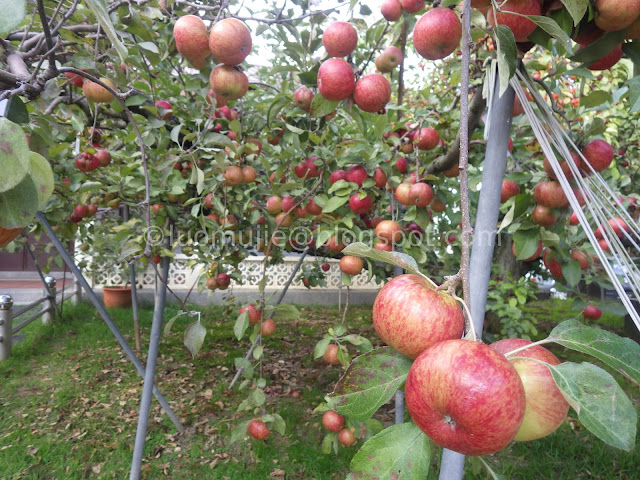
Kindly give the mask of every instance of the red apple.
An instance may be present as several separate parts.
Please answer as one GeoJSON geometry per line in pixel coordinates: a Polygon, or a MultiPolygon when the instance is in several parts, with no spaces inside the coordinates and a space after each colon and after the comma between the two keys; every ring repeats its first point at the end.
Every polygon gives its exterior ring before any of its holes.
{"type": "Polygon", "coordinates": [[[383,110],[390,99],[391,93],[391,88],[387,79],[382,74],[374,73],[361,77],[356,83],[353,92],[353,100],[360,109],[366,112],[375,113],[383,110]]]}
{"type": "Polygon", "coordinates": [[[385,343],[404,355],[414,359],[424,350],[434,344],[444,340],[461,338],[464,328],[464,319],[461,308],[453,298],[444,292],[435,291],[422,276],[406,274],[394,278],[381,289],[375,300],[373,308],[373,323],[377,333],[385,343]]]}
{"type": "Polygon", "coordinates": [[[346,172],[346,181],[356,183],[361,188],[364,180],[368,178],[368,175],[365,168],[361,165],[351,165],[346,172]]]}
{"type": "MultiPolygon", "coordinates": [[[[510,361],[518,373],[523,384],[526,404],[523,421],[514,439],[516,441],[529,441],[542,438],[554,432],[564,421],[568,413],[569,405],[556,384],[549,369],[545,365],[534,360],[541,360],[551,365],[557,365],[561,363],[556,356],[548,350],[541,346],[533,346],[514,354],[514,357],[526,357],[524,358],[515,358],[510,361]]],[[[504,339],[490,345],[491,348],[504,355],[518,348],[531,344],[532,342],[522,339],[504,339]]]]}
{"type": "Polygon", "coordinates": [[[322,418],[322,423],[325,428],[330,431],[334,432],[338,432],[343,429],[345,422],[344,417],[336,412],[331,410],[325,412],[322,418]]]}
{"type": "Polygon", "coordinates": [[[545,266],[549,271],[553,277],[559,280],[565,279],[562,272],[562,265],[558,259],[558,257],[555,253],[548,249],[544,253],[543,258],[543,262],[545,266]]]}
{"type": "Polygon", "coordinates": [[[400,173],[405,173],[407,169],[407,161],[405,157],[398,157],[395,162],[395,166],[400,173]]]}
{"type": "Polygon", "coordinates": [[[335,235],[334,235],[329,238],[325,244],[328,250],[333,251],[331,252],[337,253],[341,252],[346,246],[343,242],[338,243],[338,240],[335,235]]]}
{"type": "Polygon", "coordinates": [[[489,26],[496,27],[496,19],[498,25],[505,25],[512,30],[516,42],[526,42],[528,37],[536,28],[536,24],[527,18],[518,15],[514,15],[506,12],[514,12],[523,15],[541,15],[541,3],[537,0],[508,0],[506,3],[500,6],[500,12],[495,12],[493,7],[488,11],[486,16],[489,26]]]}
{"type": "Polygon", "coordinates": [[[243,179],[242,183],[248,184],[252,183],[256,180],[257,174],[256,170],[253,167],[249,166],[244,166],[242,169],[242,173],[243,179]]]}
{"type": "Polygon", "coordinates": [[[339,265],[341,272],[350,275],[357,275],[361,273],[364,267],[364,264],[362,259],[358,257],[348,255],[344,255],[340,260],[339,265]]]}
{"type": "Polygon", "coordinates": [[[325,272],[329,271],[330,269],[330,264],[326,263],[325,263],[321,265],[321,269],[325,272]]]}
{"type": "Polygon", "coordinates": [[[416,51],[423,57],[430,60],[435,60],[444,58],[453,52],[459,46],[462,34],[462,27],[459,19],[456,13],[448,8],[441,7],[437,7],[428,11],[419,19],[414,28],[413,35],[413,41],[416,51]]]}
{"type": "Polygon", "coordinates": [[[294,217],[284,212],[280,212],[282,213],[277,214],[275,219],[276,225],[278,225],[285,228],[292,226],[294,221],[294,217]]]}
{"type": "Polygon", "coordinates": [[[569,221],[570,225],[572,225],[574,226],[579,224],[579,220],[577,215],[574,211],[570,217],[569,221]]]}
{"type": "MultiPolygon", "coordinates": [[[[92,81],[87,79],[84,82],[82,86],[83,93],[89,101],[97,103],[107,103],[112,101],[115,97],[111,92],[101,85],[92,81]]],[[[107,78],[100,78],[100,81],[115,90],[115,86],[114,82],[107,78]]]]}
{"type": "Polygon", "coordinates": [[[296,166],[294,169],[294,174],[299,178],[315,178],[320,176],[321,172],[319,168],[315,163],[318,157],[309,157],[304,161],[296,166]]]}
{"type": "Polygon", "coordinates": [[[190,62],[200,64],[204,64],[204,60],[210,55],[209,44],[209,38],[207,32],[207,27],[202,19],[194,15],[187,15],[179,18],[176,22],[173,29],[173,34],[178,52],[190,62]]]}
{"type": "Polygon", "coordinates": [[[425,4],[425,0],[401,0],[401,4],[402,8],[405,12],[413,14],[418,12],[423,8],[425,4]]]}
{"type": "Polygon", "coordinates": [[[320,67],[318,73],[318,88],[320,93],[326,100],[333,101],[340,101],[349,97],[353,92],[355,84],[355,79],[353,71],[350,65],[344,60],[340,58],[332,58],[323,62],[320,67]]]}
{"type": "Polygon", "coordinates": [[[540,205],[536,205],[533,210],[531,217],[532,222],[540,226],[547,227],[554,225],[558,221],[552,210],[548,207],[540,205]]]}
{"type": "Polygon", "coordinates": [[[501,203],[505,202],[509,199],[519,194],[520,190],[519,186],[516,182],[512,181],[505,180],[502,184],[501,197],[501,203]]]}
{"type": "MultiPolygon", "coordinates": [[[[609,219],[608,222],[612,229],[615,235],[619,237],[623,239],[624,233],[623,231],[630,232],[630,229],[626,222],[620,217],[614,217],[616,218],[609,219]]],[[[594,232],[596,238],[600,239],[604,238],[603,232],[605,229],[604,225],[600,225],[594,232]]]]}
{"type": "Polygon", "coordinates": [[[72,72],[65,72],[65,76],[69,79],[69,83],[79,88],[83,86],[84,79],[85,78],[80,75],[76,74],[72,72]]]}
{"type": "Polygon", "coordinates": [[[278,196],[272,196],[267,199],[266,205],[266,209],[270,214],[275,215],[282,211],[282,198],[278,196]]]}
{"type": "Polygon", "coordinates": [[[394,221],[390,220],[382,220],[374,227],[375,229],[376,237],[384,241],[389,244],[398,243],[402,238],[402,229],[398,223],[394,221]]]}
{"type": "Polygon", "coordinates": [[[409,191],[410,202],[411,201],[413,205],[420,207],[426,207],[431,201],[433,197],[433,193],[432,189],[428,184],[424,183],[417,183],[412,185],[409,191]]]}
{"type": "Polygon", "coordinates": [[[439,213],[444,212],[446,208],[446,204],[440,200],[436,198],[435,198],[431,201],[431,205],[430,207],[433,212],[439,213]]]}
{"type": "Polygon", "coordinates": [[[250,324],[255,324],[259,323],[261,315],[261,311],[257,310],[255,304],[249,304],[244,307],[240,309],[239,313],[241,314],[247,311],[250,324]]]}
{"type": "Polygon", "coordinates": [[[224,273],[219,273],[216,277],[217,285],[220,290],[224,290],[229,286],[231,279],[231,278],[228,274],[224,273]]]}
{"type": "Polygon", "coordinates": [[[209,33],[208,44],[209,49],[214,58],[219,62],[228,65],[238,65],[243,62],[252,49],[252,39],[250,29],[241,21],[234,18],[226,18],[219,21],[213,25],[209,33]]]}
{"type": "Polygon", "coordinates": [[[594,23],[602,30],[607,31],[615,31],[622,30],[631,25],[640,15],[640,0],[634,0],[620,1],[614,0],[595,0],[595,6],[598,13],[595,17],[594,23]]]}
{"type": "Polygon", "coordinates": [[[381,7],[381,14],[386,20],[390,22],[394,22],[400,19],[402,15],[403,10],[400,1],[396,0],[383,0],[381,7]]]}
{"type": "MultiPolygon", "coordinates": [[[[613,159],[614,154],[612,146],[606,141],[599,139],[594,139],[587,143],[583,148],[582,153],[586,160],[586,161],[595,171],[599,172],[609,167],[613,159]]],[[[587,173],[591,173],[591,169],[586,168],[582,169],[587,173]]]]}
{"type": "Polygon", "coordinates": [[[580,250],[575,249],[571,251],[571,257],[572,259],[577,261],[580,265],[581,269],[588,269],[590,265],[589,258],[586,253],[580,250]]]}
{"type": "Polygon", "coordinates": [[[82,218],[86,217],[88,213],[88,209],[87,205],[78,205],[74,207],[74,215],[77,217],[82,218]]]}
{"type": "Polygon", "coordinates": [[[108,166],[111,162],[111,156],[109,152],[106,150],[102,149],[95,152],[94,157],[97,160],[100,167],[104,167],[108,166]]]}
{"type": "Polygon", "coordinates": [[[564,208],[569,206],[569,202],[559,182],[555,181],[544,181],[537,184],[534,189],[534,198],[538,204],[551,208],[564,208]]]}
{"type": "Polygon", "coordinates": [[[263,321],[260,330],[260,334],[264,337],[272,335],[275,331],[276,327],[275,321],[270,318],[263,321]]]}
{"type": "Polygon", "coordinates": [[[225,169],[224,175],[225,179],[225,184],[229,186],[233,186],[240,185],[244,180],[244,175],[242,169],[238,166],[233,165],[229,166],[225,169]]]}
{"type": "Polygon", "coordinates": [[[339,170],[333,171],[330,176],[330,183],[333,184],[340,180],[343,180],[348,181],[347,178],[347,172],[343,170],[339,170]]]}
{"type": "Polygon", "coordinates": [[[602,315],[602,311],[594,305],[590,303],[582,312],[582,314],[584,318],[594,320],[598,320],[602,315]]]}
{"type": "MultiPolygon", "coordinates": [[[[543,162],[543,167],[548,176],[556,181],[557,177],[549,161],[545,155],[543,162]]],[[[573,178],[573,174],[569,165],[565,160],[560,161],[560,167],[567,179],[573,178]]],[[[574,164],[579,170],[581,165],[581,158],[575,152],[571,152],[571,156],[574,164]]]]}
{"type": "Polygon", "coordinates": [[[99,167],[99,163],[97,159],[93,155],[86,152],[82,152],[76,157],[75,164],[77,168],[81,171],[86,173],[94,170],[99,167]]]}
{"type": "Polygon", "coordinates": [[[89,204],[88,206],[87,204],[87,216],[90,217],[94,216],[97,213],[98,209],[97,205],[93,204],[89,204]]]}
{"type": "Polygon", "coordinates": [[[407,408],[416,425],[438,445],[465,455],[477,456],[491,454],[503,449],[512,441],[519,429],[524,416],[526,402],[525,391],[517,371],[504,356],[483,343],[466,340],[448,340],[436,344],[422,352],[410,368],[405,385],[405,396],[407,408]]]}
{"type": "Polygon", "coordinates": [[[387,180],[387,176],[384,170],[380,167],[376,167],[373,177],[376,183],[376,187],[380,188],[384,188],[386,186],[387,180]]]}
{"type": "Polygon", "coordinates": [[[409,194],[412,184],[406,182],[402,183],[396,187],[395,193],[395,197],[398,202],[403,205],[408,206],[412,205],[409,194]]]}
{"type": "Polygon", "coordinates": [[[169,118],[172,114],[172,106],[168,101],[164,100],[159,100],[155,102],[155,105],[158,109],[157,113],[157,117],[161,119],[165,119],[169,118]]]}
{"type": "Polygon", "coordinates": [[[296,201],[293,197],[289,196],[286,196],[282,198],[281,205],[282,211],[288,213],[295,208],[297,202],[296,201]]]}
{"type": "Polygon", "coordinates": [[[265,423],[257,419],[253,419],[248,426],[248,431],[249,435],[255,439],[260,440],[264,440],[270,435],[271,431],[266,425],[265,423]]]}
{"type": "Polygon", "coordinates": [[[368,195],[360,199],[360,194],[357,192],[350,197],[349,201],[349,205],[352,211],[357,214],[363,214],[369,212],[373,204],[371,197],[368,195]]]}
{"type": "Polygon", "coordinates": [[[311,104],[314,96],[312,91],[306,86],[301,86],[295,91],[294,96],[294,101],[297,106],[302,109],[308,112],[311,108],[311,104]]]}
{"type": "Polygon", "coordinates": [[[245,95],[248,89],[248,79],[244,72],[233,66],[222,64],[218,64],[211,72],[209,79],[211,89],[219,96],[229,101],[238,99],[245,95]]]}
{"type": "Polygon", "coordinates": [[[327,26],[322,36],[322,43],[330,57],[346,57],[354,51],[357,45],[358,37],[355,28],[349,22],[336,21],[327,26]]]}
{"type": "Polygon", "coordinates": [[[357,439],[353,431],[349,429],[345,428],[338,433],[338,440],[342,446],[347,447],[353,446],[357,443],[357,439]]]}
{"type": "Polygon", "coordinates": [[[440,139],[438,132],[432,128],[422,128],[415,132],[413,136],[413,142],[416,143],[418,150],[430,150],[439,145],[440,139]]]}
{"type": "Polygon", "coordinates": [[[376,67],[381,73],[390,73],[401,63],[403,58],[402,51],[397,47],[393,46],[389,46],[377,57],[375,61],[376,67]]]}
{"type": "Polygon", "coordinates": [[[322,208],[318,205],[315,202],[314,198],[312,197],[307,204],[305,208],[305,209],[308,214],[313,216],[318,215],[322,213],[322,208]]]}

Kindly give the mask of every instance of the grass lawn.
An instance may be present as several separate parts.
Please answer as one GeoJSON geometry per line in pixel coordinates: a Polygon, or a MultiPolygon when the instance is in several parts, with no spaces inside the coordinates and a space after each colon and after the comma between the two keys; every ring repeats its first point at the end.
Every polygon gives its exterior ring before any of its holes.
{"type": "MultiPolygon", "coordinates": [[[[319,416],[311,413],[341,375],[341,367],[329,367],[313,360],[313,347],[330,326],[340,322],[341,315],[335,307],[302,307],[299,321],[279,321],[276,333],[265,342],[267,356],[261,368],[269,383],[266,411],[280,414],[287,423],[286,439],[275,433],[264,443],[248,439],[229,446],[230,429],[249,416],[246,412],[235,413],[246,392],[226,390],[234,373],[233,358],[245,355],[249,342],[238,343],[232,334],[236,314],[221,307],[206,307],[202,319],[208,331],[202,351],[194,362],[182,344],[182,333],[189,321],[185,316],[177,320],[170,336],[162,338],[156,383],[188,429],[180,436],[154,401],[150,420],[143,469],[145,478],[240,480],[265,479],[345,479],[349,462],[359,447],[341,449],[338,456],[321,454],[320,444],[324,435],[319,416]]],[[[141,380],[94,309],[86,304],[75,307],[65,306],[64,319],[47,328],[36,322],[24,330],[28,338],[14,348],[13,356],[0,367],[0,480],[43,479],[128,478],[138,413],[141,380]]],[[[606,446],[581,426],[572,410],[568,419],[558,432],[540,441],[513,445],[487,459],[495,471],[510,479],[638,479],[640,466],[640,448],[628,454],[606,446]]],[[[542,332],[575,315],[570,302],[547,300],[528,305],[539,319],[542,332]]],[[[371,324],[371,307],[351,307],[346,321],[350,331],[376,339],[371,324]]],[[[133,345],[130,313],[125,310],[112,310],[113,317],[129,341],[133,345]]],[[[465,479],[488,478],[487,473],[474,462],[467,462],[465,479]]],[[[640,403],[639,388],[616,376],[637,407],[640,403]]],[[[620,329],[622,318],[607,314],[602,318],[605,328],[620,329]]],[[[376,417],[388,425],[393,419],[393,405],[385,405],[376,417]]],[[[142,309],[143,338],[149,335],[152,310],[142,309]]],[[[565,360],[582,361],[586,357],[559,349],[553,351],[565,360]]],[[[440,451],[434,448],[430,478],[437,478],[440,451]]],[[[174,315],[175,307],[168,306],[164,319],[174,315]]]]}

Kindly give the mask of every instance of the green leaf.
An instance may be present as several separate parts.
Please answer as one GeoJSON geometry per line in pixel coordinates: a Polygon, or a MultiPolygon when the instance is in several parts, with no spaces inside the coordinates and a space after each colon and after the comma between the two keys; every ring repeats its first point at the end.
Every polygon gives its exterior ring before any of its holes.
{"type": "Polygon", "coordinates": [[[5,192],[11,189],[24,180],[25,176],[29,173],[31,164],[29,148],[23,130],[16,124],[5,118],[0,118],[0,156],[2,159],[2,168],[0,168],[0,192],[5,192]]]}
{"type": "Polygon", "coordinates": [[[535,230],[520,230],[513,234],[513,239],[518,260],[522,260],[532,257],[537,250],[539,239],[539,233],[535,230]]]}
{"type": "Polygon", "coordinates": [[[562,273],[565,279],[569,284],[569,285],[574,286],[578,284],[582,276],[582,270],[579,263],[573,259],[568,262],[563,264],[561,268],[562,273]]]}
{"type": "Polygon", "coordinates": [[[633,405],[612,376],[601,368],[589,363],[578,364],[570,362],[565,362],[555,366],[547,364],[557,385],[569,403],[577,413],[579,421],[590,431],[607,444],[628,451],[632,450],[635,443],[637,416],[633,405]]]}
{"type": "Polygon", "coordinates": [[[352,280],[350,275],[343,273],[341,275],[341,281],[344,286],[351,286],[352,280]]]}
{"type": "Polygon", "coordinates": [[[19,96],[12,96],[7,101],[7,105],[5,110],[4,117],[5,117],[13,122],[25,124],[29,122],[29,115],[25,104],[19,96]]]}
{"type": "Polygon", "coordinates": [[[192,356],[192,359],[195,359],[203,344],[207,331],[205,327],[201,324],[200,319],[187,327],[184,334],[184,344],[190,352],[192,356]]]}
{"type": "MultiPolygon", "coordinates": [[[[515,201],[514,201],[509,200],[512,202],[511,207],[507,213],[504,217],[501,223],[497,233],[499,234],[503,229],[510,225],[513,221],[515,210],[515,201]]],[[[527,258],[529,257],[524,257],[527,258]]]]}
{"type": "Polygon", "coordinates": [[[344,337],[342,341],[348,342],[355,346],[361,353],[365,353],[369,352],[373,350],[373,346],[370,340],[360,335],[351,334],[344,337]]]}
{"type": "MultiPolygon", "coordinates": [[[[235,147],[231,139],[225,135],[215,132],[209,132],[204,135],[203,139],[203,143],[208,145],[210,144],[214,145],[218,145],[231,148],[235,150],[235,147]]],[[[174,141],[178,144],[176,133],[176,138],[174,141]]],[[[172,132],[172,140],[173,138],[173,130],[172,132]]],[[[176,127],[175,126],[174,131],[176,127]]]]}
{"type": "Polygon", "coordinates": [[[269,107],[267,114],[267,125],[270,126],[271,124],[285,106],[291,103],[291,99],[289,95],[280,94],[275,97],[273,101],[269,107]]]}
{"type": "Polygon", "coordinates": [[[581,49],[571,57],[571,60],[575,62],[582,62],[588,65],[600,59],[609,53],[622,42],[626,34],[626,30],[623,30],[611,32],[606,32],[604,35],[593,42],[586,47],[581,49]]]}
{"type": "Polygon", "coordinates": [[[141,42],[137,45],[145,50],[158,54],[159,52],[158,46],[155,43],[148,41],[145,42],[141,42]]]}
{"type": "Polygon", "coordinates": [[[622,44],[622,50],[625,56],[631,60],[635,64],[640,64],[640,40],[634,40],[636,41],[626,42],[622,44]]]}
{"type": "Polygon", "coordinates": [[[346,480],[366,479],[387,480],[422,480],[426,478],[429,470],[431,453],[429,439],[413,422],[409,422],[389,427],[368,440],[360,449],[353,458],[350,465],[350,473],[346,480]]]}
{"type": "Polygon", "coordinates": [[[636,76],[629,80],[628,84],[629,88],[629,112],[636,112],[640,111],[640,75],[636,76]]]}
{"type": "Polygon", "coordinates": [[[594,117],[592,121],[586,125],[583,132],[584,138],[588,138],[592,136],[598,135],[602,133],[606,130],[606,126],[604,122],[603,118],[599,117],[594,117]]]}
{"type": "Polygon", "coordinates": [[[3,13],[0,16],[0,35],[4,36],[20,25],[25,16],[26,8],[26,0],[0,0],[0,11],[3,13]]]}
{"type": "Polygon", "coordinates": [[[249,317],[248,312],[244,312],[238,316],[236,322],[234,326],[234,333],[237,339],[237,340],[241,340],[246,330],[249,326],[249,317]]]}
{"type": "Polygon", "coordinates": [[[37,194],[37,209],[42,210],[46,205],[54,189],[54,177],[53,172],[49,163],[46,159],[36,152],[30,152],[31,166],[29,177],[30,176],[36,188],[37,194]]]}
{"type": "Polygon", "coordinates": [[[38,195],[36,187],[31,177],[28,174],[20,183],[10,190],[0,193],[0,226],[9,229],[27,226],[32,220],[38,208],[38,195]]]}
{"type": "Polygon", "coordinates": [[[273,316],[277,317],[280,320],[296,320],[300,318],[300,313],[298,309],[294,305],[288,304],[279,304],[274,307],[273,312],[273,316]]]}
{"type": "Polygon", "coordinates": [[[252,355],[255,360],[259,360],[261,357],[264,351],[264,346],[262,345],[257,345],[253,351],[252,355]]]}
{"type": "Polygon", "coordinates": [[[574,25],[577,26],[585,14],[589,5],[589,0],[561,0],[567,10],[570,14],[574,22],[574,25]]]}
{"type": "Polygon", "coordinates": [[[581,97],[580,101],[580,105],[586,108],[596,107],[605,103],[612,101],[612,97],[610,93],[602,90],[595,90],[588,95],[581,97]]]}
{"type": "Polygon", "coordinates": [[[412,361],[389,347],[381,347],[370,352],[356,357],[343,376],[336,385],[333,392],[324,398],[331,408],[344,415],[350,416],[359,421],[364,421],[368,419],[384,404],[391,399],[397,389],[401,387],[406,379],[412,361]]]}
{"type": "Polygon", "coordinates": [[[311,104],[311,115],[316,118],[325,116],[333,112],[336,108],[339,102],[336,102],[327,100],[318,93],[314,97],[311,104]]]}
{"type": "Polygon", "coordinates": [[[515,73],[517,65],[517,50],[513,33],[506,25],[497,25],[494,29],[497,51],[498,70],[500,82],[499,97],[504,93],[509,85],[509,80],[515,73]]]}
{"type": "Polygon", "coordinates": [[[85,0],[86,5],[93,12],[105,33],[115,48],[120,58],[121,62],[126,62],[128,56],[128,52],[125,46],[122,42],[115,28],[112,23],[104,3],[100,0],[85,0]]]}
{"type": "Polygon", "coordinates": [[[418,270],[418,266],[414,259],[409,255],[397,252],[386,252],[374,249],[369,247],[365,244],[360,242],[356,242],[349,245],[342,251],[346,255],[351,255],[368,258],[375,261],[379,261],[401,267],[411,273],[422,275],[418,270]]]}
{"type": "Polygon", "coordinates": [[[324,336],[316,345],[314,351],[314,359],[317,359],[322,357],[326,351],[326,350],[328,346],[331,341],[331,337],[327,336],[324,336]]]}
{"type": "Polygon", "coordinates": [[[273,429],[281,435],[284,436],[286,432],[286,424],[283,418],[278,414],[275,413],[271,415],[273,419],[271,422],[273,429]]]}
{"type": "Polygon", "coordinates": [[[568,54],[573,54],[573,45],[571,40],[562,28],[551,18],[546,16],[528,15],[524,15],[535,23],[542,29],[554,38],[560,42],[568,54]]]}
{"type": "Polygon", "coordinates": [[[237,425],[232,431],[230,438],[230,445],[238,441],[243,439],[247,434],[247,429],[249,424],[252,420],[246,420],[237,425]]]}
{"type": "Polygon", "coordinates": [[[624,338],[602,329],[584,325],[576,320],[567,320],[556,326],[551,332],[548,339],[567,348],[591,355],[620,372],[640,386],[640,345],[629,338],[624,338]]]}
{"type": "Polygon", "coordinates": [[[188,313],[185,311],[180,310],[178,313],[167,322],[164,328],[164,333],[163,331],[164,336],[168,336],[170,334],[172,326],[177,319],[178,318],[184,314],[188,313]]]}

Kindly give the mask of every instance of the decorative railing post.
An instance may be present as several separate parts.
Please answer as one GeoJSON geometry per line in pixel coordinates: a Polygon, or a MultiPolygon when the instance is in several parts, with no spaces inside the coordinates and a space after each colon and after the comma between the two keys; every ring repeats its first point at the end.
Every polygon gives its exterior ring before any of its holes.
{"type": "Polygon", "coordinates": [[[12,314],[13,300],[10,295],[0,295],[0,361],[5,361],[10,357],[12,344],[12,314]]]}
{"type": "Polygon", "coordinates": [[[79,282],[75,281],[73,288],[73,292],[71,298],[71,302],[73,306],[75,306],[79,304],[82,299],[82,287],[79,282]]]}
{"type": "Polygon", "coordinates": [[[51,276],[46,276],[44,280],[47,293],[50,301],[43,303],[43,307],[42,321],[43,325],[47,325],[51,324],[55,317],[56,307],[56,300],[57,290],[56,286],[57,282],[55,278],[51,276]]]}

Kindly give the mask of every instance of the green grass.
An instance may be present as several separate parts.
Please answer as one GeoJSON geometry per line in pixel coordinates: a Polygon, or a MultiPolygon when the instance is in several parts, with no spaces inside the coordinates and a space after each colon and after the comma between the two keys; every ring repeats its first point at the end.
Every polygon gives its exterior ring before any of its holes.
{"type": "MultiPolygon", "coordinates": [[[[221,307],[206,307],[202,319],[208,331],[202,351],[194,362],[182,344],[182,331],[191,320],[183,316],[175,322],[171,335],[162,339],[156,383],[188,429],[180,436],[154,400],[148,431],[143,469],[145,479],[270,479],[280,468],[288,479],[345,479],[348,465],[357,448],[341,449],[338,455],[323,455],[320,450],[323,434],[319,416],[311,413],[341,375],[341,369],[313,361],[313,347],[330,326],[341,321],[336,307],[302,307],[299,321],[279,321],[277,332],[264,343],[268,354],[261,368],[270,388],[265,411],[278,413],[288,422],[285,439],[274,433],[265,443],[248,439],[229,446],[230,429],[251,414],[235,412],[247,392],[225,389],[234,373],[233,359],[246,353],[248,342],[239,343],[233,336],[234,312],[221,307]]],[[[66,305],[64,319],[47,328],[35,322],[24,330],[27,339],[15,346],[12,358],[0,364],[0,480],[29,479],[122,479],[128,477],[138,414],[141,380],[94,309],[85,304],[72,308],[66,305]]],[[[577,478],[638,479],[639,448],[628,454],[608,447],[582,428],[572,411],[567,422],[554,434],[545,439],[524,444],[515,444],[487,459],[495,471],[510,479],[572,479],[577,478]]],[[[528,305],[541,321],[542,331],[549,331],[555,323],[576,315],[569,302],[547,300],[528,305]]],[[[347,318],[350,332],[376,338],[370,322],[371,307],[352,307],[347,318]]],[[[113,310],[113,318],[129,342],[133,344],[130,314],[127,310],[113,310]]],[[[640,402],[639,388],[616,376],[637,407],[640,402]]],[[[487,478],[486,472],[467,461],[465,479],[487,478]]],[[[152,311],[142,309],[143,339],[149,335],[152,311]]],[[[604,315],[603,324],[614,331],[622,327],[620,317],[604,315]]],[[[582,362],[586,357],[559,349],[553,351],[563,358],[582,362]]],[[[430,478],[436,479],[440,452],[434,449],[430,478]]],[[[389,407],[383,408],[378,417],[387,425],[393,418],[389,407]]],[[[168,306],[164,319],[174,316],[175,307],[168,306]]]]}

